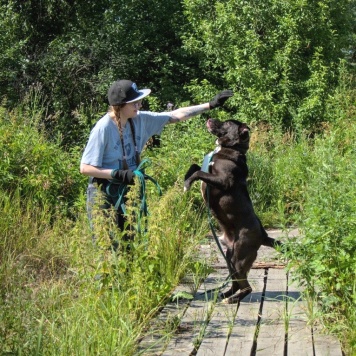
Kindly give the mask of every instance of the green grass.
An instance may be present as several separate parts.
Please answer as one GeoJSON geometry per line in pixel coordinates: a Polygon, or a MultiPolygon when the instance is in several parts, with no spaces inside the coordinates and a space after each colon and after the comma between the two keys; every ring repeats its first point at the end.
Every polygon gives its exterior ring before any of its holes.
{"type": "Polygon", "coordinates": [[[192,259],[197,257],[195,247],[198,242],[197,236],[204,236],[205,225],[201,223],[200,212],[195,210],[189,197],[182,198],[177,187],[172,187],[163,198],[150,201],[152,219],[148,221],[150,233],[138,235],[131,247],[130,253],[122,252],[118,255],[93,246],[84,210],[76,222],[52,217],[45,211],[28,201],[21,200],[17,194],[11,200],[3,194],[0,199],[1,215],[0,227],[5,234],[1,242],[1,267],[0,282],[1,288],[0,311],[0,343],[2,352],[21,354],[42,354],[59,355],[78,354],[133,355],[138,340],[150,319],[165,302],[181,277],[190,272],[192,259]],[[109,272],[104,279],[95,281],[94,276],[104,271],[109,272]],[[27,211],[22,210],[22,206],[27,206],[27,211]]]}
{"type": "MultiPolygon", "coordinates": [[[[183,177],[191,163],[201,163],[205,154],[214,149],[215,139],[207,132],[202,118],[167,127],[162,134],[162,148],[145,151],[144,155],[153,161],[146,173],[157,179],[163,189],[163,197],[158,197],[154,186],[148,183],[147,192],[150,213],[147,233],[138,233],[129,253],[123,248],[117,256],[107,249],[110,234],[114,234],[124,247],[121,234],[105,220],[97,221],[98,245],[94,246],[85,211],[85,181],[78,172],[81,149],[77,147],[70,153],[62,151],[58,142],[49,142],[38,127],[1,108],[0,137],[2,175],[0,179],[0,289],[0,353],[31,355],[66,355],[70,354],[133,355],[138,341],[146,332],[150,320],[166,302],[175,286],[184,275],[191,274],[197,282],[207,269],[199,258],[197,246],[208,231],[206,211],[203,207],[197,183],[188,194],[183,194],[183,177]],[[93,277],[99,274],[104,276],[98,280],[93,277]]],[[[291,239],[285,252],[292,274],[305,288],[306,297],[311,307],[310,322],[317,322],[341,340],[346,355],[353,355],[356,349],[356,317],[355,312],[356,290],[354,274],[356,267],[355,249],[356,227],[356,148],[355,101],[340,93],[331,104],[329,113],[336,119],[312,135],[283,133],[272,127],[254,127],[248,161],[250,170],[249,189],[257,213],[266,227],[280,227],[299,226],[304,237],[297,240],[291,239]]],[[[32,109],[30,118],[37,113],[32,109]]]]}
{"type": "Polygon", "coordinates": [[[302,136],[297,138],[268,131],[255,132],[261,136],[252,148],[249,156],[251,173],[250,190],[257,211],[265,225],[285,227],[293,225],[299,228],[303,238],[289,241],[285,256],[289,261],[289,266],[295,279],[305,287],[305,296],[314,307],[310,317],[312,322],[316,322],[324,327],[324,332],[332,333],[339,338],[347,355],[353,355],[356,347],[356,315],[354,306],[356,299],[356,287],[354,275],[356,268],[356,187],[355,183],[356,171],[356,130],[353,118],[344,118],[333,125],[325,127],[325,131],[311,138],[302,136]]]}

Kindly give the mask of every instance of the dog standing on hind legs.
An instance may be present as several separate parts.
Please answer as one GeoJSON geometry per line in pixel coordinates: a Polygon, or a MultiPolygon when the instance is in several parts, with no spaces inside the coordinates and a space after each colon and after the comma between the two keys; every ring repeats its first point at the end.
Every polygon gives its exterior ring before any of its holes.
{"type": "Polygon", "coordinates": [[[268,236],[255,212],[248,192],[247,185],[248,168],[246,159],[250,138],[250,129],[246,124],[236,120],[228,120],[224,122],[214,119],[208,119],[206,125],[209,132],[217,137],[216,143],[218,146],[212,155],[207,171],[202,170],[200,166],[193,164],[185,175],[184,191],[188,191],[195,180],[202,180],[202,194],[205,202],[218,222],[223,235],[218,239],[227,247],[226,258],[231,275],[232,283],[230,290],[220,294],[224,302],[229,304],[238,303],[246,296],[251,293],[252,289],[247,279],[247,275],[257,257],[257,253],[261,245],[272,247],[281,246],[281,243],[268,236]]]}

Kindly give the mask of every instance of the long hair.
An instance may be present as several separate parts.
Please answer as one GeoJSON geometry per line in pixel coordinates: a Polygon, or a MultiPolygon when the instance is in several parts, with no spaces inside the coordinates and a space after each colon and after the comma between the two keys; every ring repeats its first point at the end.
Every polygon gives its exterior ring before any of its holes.
{"type": "MultiPolygon", "coordinates": [[[[128,169],[128,165],[126,159],[124,147],[123,136],[123,132],[120,115],[120,109],[124,107],[127,104],[123,104],[110,106],[109,111],[110,112],[114,113],[114,119],[118,127],[124,155],[123,162],[123,169],[128,169]]],[[[135,129],[131,119],[132,118],[128,119],[130,126],[133,138],[134,146],[135,146],[136,158],[136,165],[139,165],[140,161],[141,161],[136,142],[135,131],[135,129]]]]}

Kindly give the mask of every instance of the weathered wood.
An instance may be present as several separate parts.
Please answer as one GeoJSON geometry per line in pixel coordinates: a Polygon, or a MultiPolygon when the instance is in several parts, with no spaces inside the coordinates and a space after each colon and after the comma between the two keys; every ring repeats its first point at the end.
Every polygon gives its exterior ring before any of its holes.
{"type": "MultiPolygon", "coordinates": [[[[173,324],[177,322],[177,317],[179,320],[189,306],[190,300],[178,298],[166,304],[157,317],[152,320],[149,330],[145,334],[144,338],[141,340],[137,350],[138,354],[147,356],[160,355],[167,341],[167,328],[169,331],[170,325],[168,324],[173,324]]],[[[186,279],[184,284],[179,284],[174,290],[172,294],[173,296],[183,292],[191,294],[195,294],[194,286],[192,281],[186,279]]]]}
{"type": "MultiPolygon", "coordinates": [[[[217,248],[215,241],[210,240],[210,245],[204,245],[202,254],[209,260],[216,271],[209,276],[200,287],[192,301],[182,300],[168,304],[161,312],[147,336],[143,339],[137,354],[147,356],[186,356],[190,355],[205,356],[248,356],[252,355],[263,356],[310,356],[342,356],[340,342],[331,336],[321,335],[315,326],[308,326],[307,321],[306,304],[300,297],[300,288],[294,284],[287,283],[286,274],[283,269],[284,262],[275,250],[267,247],[261,247],[258,257],[248,276],[249,281],[253,288],[253,292],[249,295],[238,305],[228,305],[220,303],[217,299],[218,290],[210,290],[222,285],[228,275],[226,263],[217,248]],[[181,318],[179,326],[173,336],[167,333],[167,328],[162,326],[179,317],[181,318]]],[[[271,237],[278,237],[286,234],[277,230],[268,232],[271,237]]],[[[298,235],[298,230],[293,230],[287,235],[292,236],[298,235]]],[[[191,287],[187,288],[182,290],[191,291],[191,287]]]]}
{"type": "Polygon", "coordinates": [[[307,313],[306,315],[307,308],[306,303],[300,298],[299,289],[296,285],[290,283],[288,287],[288,293],[289,297],[287,307],[288,336],[288,356],[298,356],[302,355],[309,356],[313,356],[314,354],[313,348],[312,331],[310,326],[307,322],[307,313]],[[291,297],[295,294],[295,298],[291,297]]]}
{"type": "Polygon", "coordinates": [[[266,290],[264,298],[261,319],[257,341],[256,355],[284,355],[286,327],[285,324],[286,300],[287,282],[286,273],[284,270],[276,269],[269,269],[267,279],[266,290]]]}
{"type": "Polygon", "coordinates": [[[174,335],[162,355],[167,356],[176,356],[190,355],[201,342],[207,324],[214,307],[217,297],[218,291],[211,291],[211,290],[220,286],[224,281],[226,271],[217,271],[209,275],[197,292],[195,299],[191,302],[180,323],[179,332],[174,335]]]}
{"type": "Polygon", "coordinates": [[[277,262],[279,261],[273,262],[267,262],[269,261],[261,262],[257,261],[253,263],[252,269],[263,269],[267,268],[272,269],[283,269],[286,267],[286,263],[282,262],[277,262]]]}
{"type": "MultiPolygon", "coordinates": [[[[307,323],[307,316],[308,314],[306,302],[302,300],[299,287],[294,283],[290,282],[288,286],[288,293],[289,297],[288,306],[290,317],[292,322],[289,334],[288,356],[293,355],[298,355],[298,336],[303,335],[305,336],[302,342],[304,342],[304,347],[312,342],[313,342],[314,356],[342,356],[342,350],[340,342],[334,337],[320,333],[316,326],[309,326],[307,323]],[[294,330],[298,330],[297,335],[293,334],[294,330]],[[310,331],[311,335],[309,338],[309,332],[310,331]],[[304,324],[304,329],[302,325],[302,324],[304,324]]],[[[306,351],[310,353],[310,347],[308,346],[306,351]]]]}
{"type": "Polygon", "coordinates": [[[288,356],[298,356],[303,355],[308,356],[312,356],[314,355],[313,351],[313,347],[311,335],[311,328],[307,324],[305,320],[294,317],[290,320],[289,324],[288,337],[288,356]]]}
{"type": "Polygon", "coordinates": [[[231,305],[220,303],[218,303],[215,307],[213,314],[205,333],[204,338],[197,352],[197,356],[215,356],[224,355],[225,349],[231,329],[235,319],[238,305],[231,305]]]}
{"type": "Polygon", "coordinates": [[[327,335],[324,335],[320,333],[314,329],[313,333],[315,356],[342,356],[342,351],[340,342],[335,338],[331,336],[327,335]]]}
{"type": "Polygon", "coordinates": [[[250,283],[253,288],[253,292],[242,300],[238,309],[236,318],[232,330],[226,349],[225,356],[250,355],[253,346],[261,301],[265,283],[264,279],[265,277],[265,270],[251,270],[248,277],[250,283]]]}

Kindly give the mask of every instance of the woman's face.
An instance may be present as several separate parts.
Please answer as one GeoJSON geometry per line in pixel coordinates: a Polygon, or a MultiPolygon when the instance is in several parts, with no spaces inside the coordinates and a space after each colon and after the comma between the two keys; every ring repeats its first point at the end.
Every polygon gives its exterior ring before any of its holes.
{"type": "Polygon", "coordinates": [[[139,110],[142,106],[142,100],[141,100],[125,104],[121,109],[121,116],[127,118],[132,118],[136,116],[139,110]]]}

